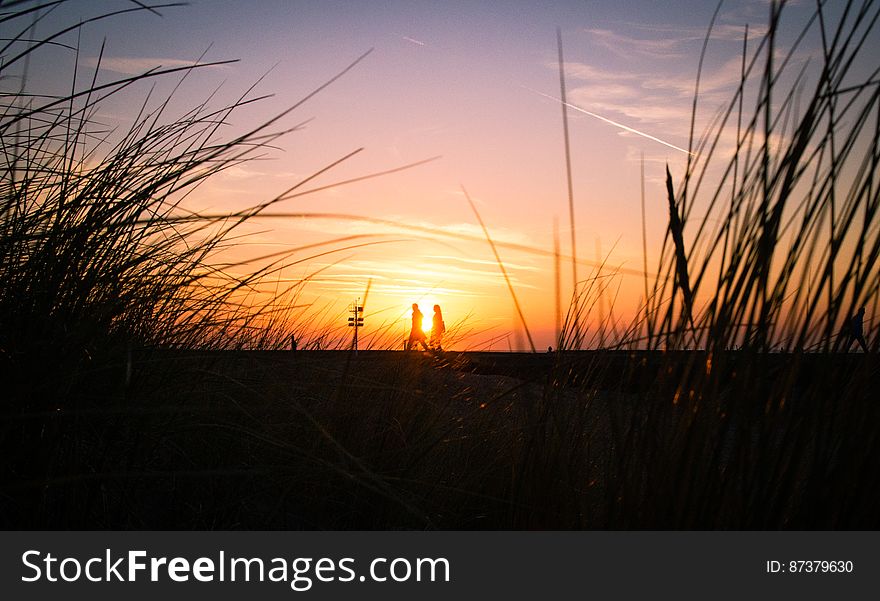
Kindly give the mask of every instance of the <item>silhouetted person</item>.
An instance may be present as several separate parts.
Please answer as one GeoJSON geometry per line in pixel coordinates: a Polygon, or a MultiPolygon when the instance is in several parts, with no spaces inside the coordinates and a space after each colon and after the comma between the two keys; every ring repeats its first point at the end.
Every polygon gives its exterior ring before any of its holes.
{"type": "Polygon", "coordinates": [[[290,350],[292,351],[296,351],[297,349],[297,342],[294,334],[291,334],[290,339],[290,350]]]}
{"type": "Polygon", "coordinates": [[[857,341],[865,353],[868,353],[867,345],[864,337],[863,326],[864,315],[866,310],[865,307],[861,307],[858,312],[849,319],[847,330],[848,338],[846,344],[846,351],[848,352],[851,347],[853,342],[857,341]]]}
{"type": "Polygon", "coordinates": [[[409,350],[414,347],[416,343],[420,343],[425,351],[429,350],[427,343],[426,336],[424,332],[422,323],[423,315],[419,309],[417,304],[413,302],[412,309],[412,323],[410,336],[406,345],[406,350],[409,350]]]}
{"type": "Polygon", "coordinates": [[[446,330],[440,306],[436,304],[433,306],[434,314],[432,320],[432,325],[430,345],[434,350],[442,351],[442,339],[446,330]]]}

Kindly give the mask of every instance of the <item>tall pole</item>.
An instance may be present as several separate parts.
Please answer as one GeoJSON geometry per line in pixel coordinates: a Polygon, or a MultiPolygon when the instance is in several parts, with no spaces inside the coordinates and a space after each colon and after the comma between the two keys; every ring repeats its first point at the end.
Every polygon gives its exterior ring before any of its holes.
{"type": "Polygon", "coordinates": [[[351,306],[349,313],[353,314],[348,319],[348,326],[353,328],[353,337],[352,348],[356,354],[357,353],[358,347],[358,329],[363,326],[363,307],[360,303],[360,298],[358,297],[351,306]]]}

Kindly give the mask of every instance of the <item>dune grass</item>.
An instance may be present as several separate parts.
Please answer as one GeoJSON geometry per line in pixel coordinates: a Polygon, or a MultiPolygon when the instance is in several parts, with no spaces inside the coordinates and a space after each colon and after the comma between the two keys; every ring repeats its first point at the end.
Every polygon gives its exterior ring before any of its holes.
{"type": "MultiPolygon", "coordinates": [[[[167,118],[170,100],[146,101],[126,133],[110,135],[92,119],[102,98],[141,80],[184,75],[200,66],[154,72],[105,84],[89,83],[57,99],[31,96],[23,88],[1,97],[2,179],[0,186],[0,364],[6,391],[0,430],[2,524],[22,528],[877,528],[880,475],[874,459],[878,450],[878,321],[867,322],[872,355],[843,354],[840,327],[858,305],[877,311],[879,91],[866,45],[879,15],[876,2],[847,2],[844,21],[831,27],[821,4],[792,48],[776,46],[783,8],[773,3],[767,32],[752,50],[744,43],[741,85],[704,136],[691,141],[692,156],[679,184],[668,174],[666,199],[670,217],[656,272],[645,277],[646,305],[631,324],[618,330],[611,312],[600,309],[615,277],[604,264],[582,283],[563,318],[557,352],[508,355],[284,352],[292,327],[302,349],[338,347],[346,335],[333,329],[338,316],[299,301],[309,278],[283,284],[281,269],[336,250],[354,251],[374,238],[348,237],[248,261],[247,276],[237,276],[222,255],[251,217],[286,218],[273,204],[305,193],[306,180],[260,205],[229,216],[188,214],[181,203],[188,191],[222,170],[253,157],[288,131],[275,131],[281,115],[231,140],[219,135],[230,114],[253,101],[250,92],[228,107],[211,108],[207,102],[178,118],[167,118]],[[796,64],[794,50],[808,32],[824,40],[818,82],[796,64]],[[305,319],[320,334],[300,338],[305,319]]],[[[6,45],[0,76],[20,72],[29,53],[41,50],[23,34],[6,45]]],[[[366,347],[396,348],[400,334],[379,324],[366,347]]],[[[36,4],[18,3],[2,19],[26,24],[36,4]]],[[[561,264],[560,250],[513,248],[537,252],[561,264]]]]}
{"type": "MultiPolygon", "coordinates": [[[[133,11],[156,11],[174,6],[133,3],[130,8],[105,13],[32,39],[32,26],[59,5],[22,2],[9,6],[1,18],[5,28],[17,32],[2,48],[0,80],[14,88],[0,96],[0,359],[4,388],[2,444],[4,481],[21,483],[73,472],[84,478],[117,451],[97,424],[105,410],[119,426],[119,409],[137,394],[135,357],[143,357],[145,349],[233,349],[278,347],[288,341],[291,318],[302,311],[297,298],[310,277],[286,286],[273,281],[283,268],[319,253],[310,247],[295,248],[237,265],[224,260],[224,251],[236,243],[243,224],[279,199],[233,214],[206,216],[186,211],[185,197],[210,177],[259,156],[296,127],[280,129],[280,120],[357,64],[368,52],[281,114],[272,116],[256,128],[225,138],[222,133],[232,114],[261,99],[251,89],[227,106],[211,106],[211,98],[179,115],[174,91],[195,71],[231,62],[197,62],[191,66],[149,70],[140,75],[99,83],[101,55],[91,81],[77,81],[75,62],[69,92],[55,97],[28,91],[29,60],[54,44],[78,56],[78,48],[63,44],[94,20],[116,18],[133,11]],[[109,99],[139,84],[178,78],[169,96],[155,99],[149,91],[125,130],[101,124],[101,108],[109,99]],[[70,416],[71,423],[47,418],[56,415],[70,416]],[[96,440],[79,429],[97,432],[96,440]]],[[[286,195],[348,158],[352,152],[288,190],[286,195]]],[[[345,240],[336,240],[335,251],[346,250],[345,240]]]]}

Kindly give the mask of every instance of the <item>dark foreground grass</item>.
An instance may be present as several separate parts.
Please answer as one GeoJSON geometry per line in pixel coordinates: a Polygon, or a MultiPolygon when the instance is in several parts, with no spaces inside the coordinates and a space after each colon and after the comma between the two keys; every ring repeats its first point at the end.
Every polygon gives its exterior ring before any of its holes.
{"type": "Polygon", "coordinates": [[[469,528],[732,528],[875,529],[880,523],[876,509],[880,491],[877,463],[880,408],[870,394],[880,383],[875,356],[722,353],[586,352],[555,355],[449,353],[441,357],[395,352],[204,352],[160,351],[137,355],[133,382],[126,388],[123,362],[84,384],[77,409],[4,418],[3,438],[24,443],[6,448],[1,511],[5,528],[320,528],[324,529],[469,528]],[[53,443],[34,447],[32,439],[53,443]]]}

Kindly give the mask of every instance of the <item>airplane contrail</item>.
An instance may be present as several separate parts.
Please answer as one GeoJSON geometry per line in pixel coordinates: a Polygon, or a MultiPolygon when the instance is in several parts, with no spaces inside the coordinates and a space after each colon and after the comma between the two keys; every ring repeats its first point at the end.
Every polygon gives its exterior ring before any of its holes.
{"type": "Polygon", "coordinates": [[[426,46],[425,42],[412,38],[408,36],[402,36],[402,39],[409,42],[422,46],[426,46]]]}
{"type": "Polygon", "coordinates": [[[687,150],[646,133],[586,110],[576,105],[566,102],[564,102],[560,99],[550,95],[521,84],[522,87],[542,96],[563,104],[572,109],[627,131],[654,141],[676,150],[691,155],[695,154],[687,150]]]}

